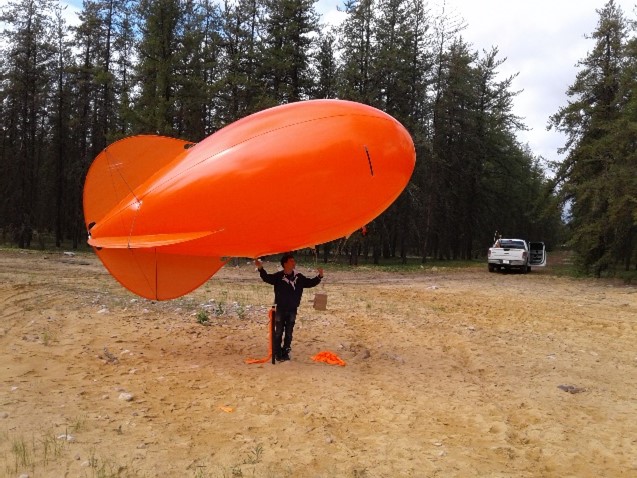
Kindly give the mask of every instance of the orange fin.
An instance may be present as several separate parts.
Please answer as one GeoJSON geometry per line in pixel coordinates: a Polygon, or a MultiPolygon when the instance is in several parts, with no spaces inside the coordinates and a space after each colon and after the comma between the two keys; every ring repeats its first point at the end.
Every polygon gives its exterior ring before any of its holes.
{"type": "Polygon", "coordinates": [[[186,153],[189,145],[193,143],[173,138],[149,135],[129,137],[118,141],[108,146],[95,158],[88,171],[85,182],[83,196],[84,216],[88,230],[91,223],[99,222],[118,204],[128,198],[135,200],[134,190],[159,170],[174,160],[179,156],[186,153]]]}
{"type": "Polygon", "coordinates": [[[217,257],[206,257],[164,253],[161,248],[105,248],[96,250],[97,254],[110,273],[125,287],[133,293],[152,300],[167,300],[176,298],[184,295],[199,287],[217,272],[227,262],[217,257]]]}
{"type": "Polygon", "coordinates": [[[113,248],[117,249],[128,248],[151,248],[171,245],[203,238],[214,233],[205,230],[204,232],[181,233],[128,236],[118,237],[89,238],[88,244],[97,248],[113,248]]]}

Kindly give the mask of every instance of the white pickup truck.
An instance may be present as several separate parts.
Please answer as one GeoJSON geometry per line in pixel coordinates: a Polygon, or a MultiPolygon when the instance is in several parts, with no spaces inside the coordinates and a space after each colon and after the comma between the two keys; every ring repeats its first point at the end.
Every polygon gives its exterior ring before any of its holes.
{"type": "Polygon", "coordinates": [[[544,242],[527,242],[521,239],[505,239],[501,238],[495,241],[495,245],[488,250],[488,270],[492,272],[503,269],[507,270],[516,268],[525,273],[530,272],[532,266],[546,266],[546,254],[544,242]]]}

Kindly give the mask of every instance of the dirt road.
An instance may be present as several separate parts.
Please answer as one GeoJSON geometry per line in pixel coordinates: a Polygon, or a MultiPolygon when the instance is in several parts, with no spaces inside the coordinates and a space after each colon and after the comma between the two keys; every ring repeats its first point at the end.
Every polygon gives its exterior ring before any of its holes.
{"type": "Polygon", "coordinates": [[[267,354],[267,309],[272,293],[249,264],[226,268],[194,293],[174,301],[158,303],[134,297],[115,282],[92,254],[30,253],[2,249],[0,257],[0,476],[61,477],[133,476],[154,477],[506,477],[637,477],[637,288],[600,281],[559,278],[546,271],[523,274],[489,274],[485,267],[457,270],[425,268],[419,273],[391,274],[360,267],[355,271],[329,271],[320,291],[328,294],[328,311],[313,310],[310,300],[316,290],[307,290],[297,323],[291,363],[248,365],[243,360],[267,354]],[[313,362],[311,356],[324,349],[335,353],[348,363],[344,368],[313,362]],[[197,321],[208,315],[209,326],[197,321]]]}

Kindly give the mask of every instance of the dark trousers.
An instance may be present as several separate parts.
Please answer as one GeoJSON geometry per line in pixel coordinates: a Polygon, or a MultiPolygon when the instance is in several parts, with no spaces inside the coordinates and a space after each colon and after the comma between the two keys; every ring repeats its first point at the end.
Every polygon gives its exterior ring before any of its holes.
{"type": "Polygon", "coordinates": [[[277,309],[275,316],[274,352],[277,357],[280,357],[282,353],[289,353],[291,346],[294,326],[297,313],[297,309],[289,310],[281,310],[277,309]]]}

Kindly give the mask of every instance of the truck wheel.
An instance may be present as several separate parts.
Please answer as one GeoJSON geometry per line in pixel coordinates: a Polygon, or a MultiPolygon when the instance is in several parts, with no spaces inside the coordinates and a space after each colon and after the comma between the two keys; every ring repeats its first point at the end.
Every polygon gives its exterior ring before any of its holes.
{"type": "Polygon", "coordinates": [[[489,272],[494,272],[495,270],[495,266],[492,264],[488,264],[488,268],[489,272]]]}
{"type": "Polygon", "coordinates": [[[526,271],[528,273],[532,272],[531,271],[531,266],[527,266],[526,271]]]}

